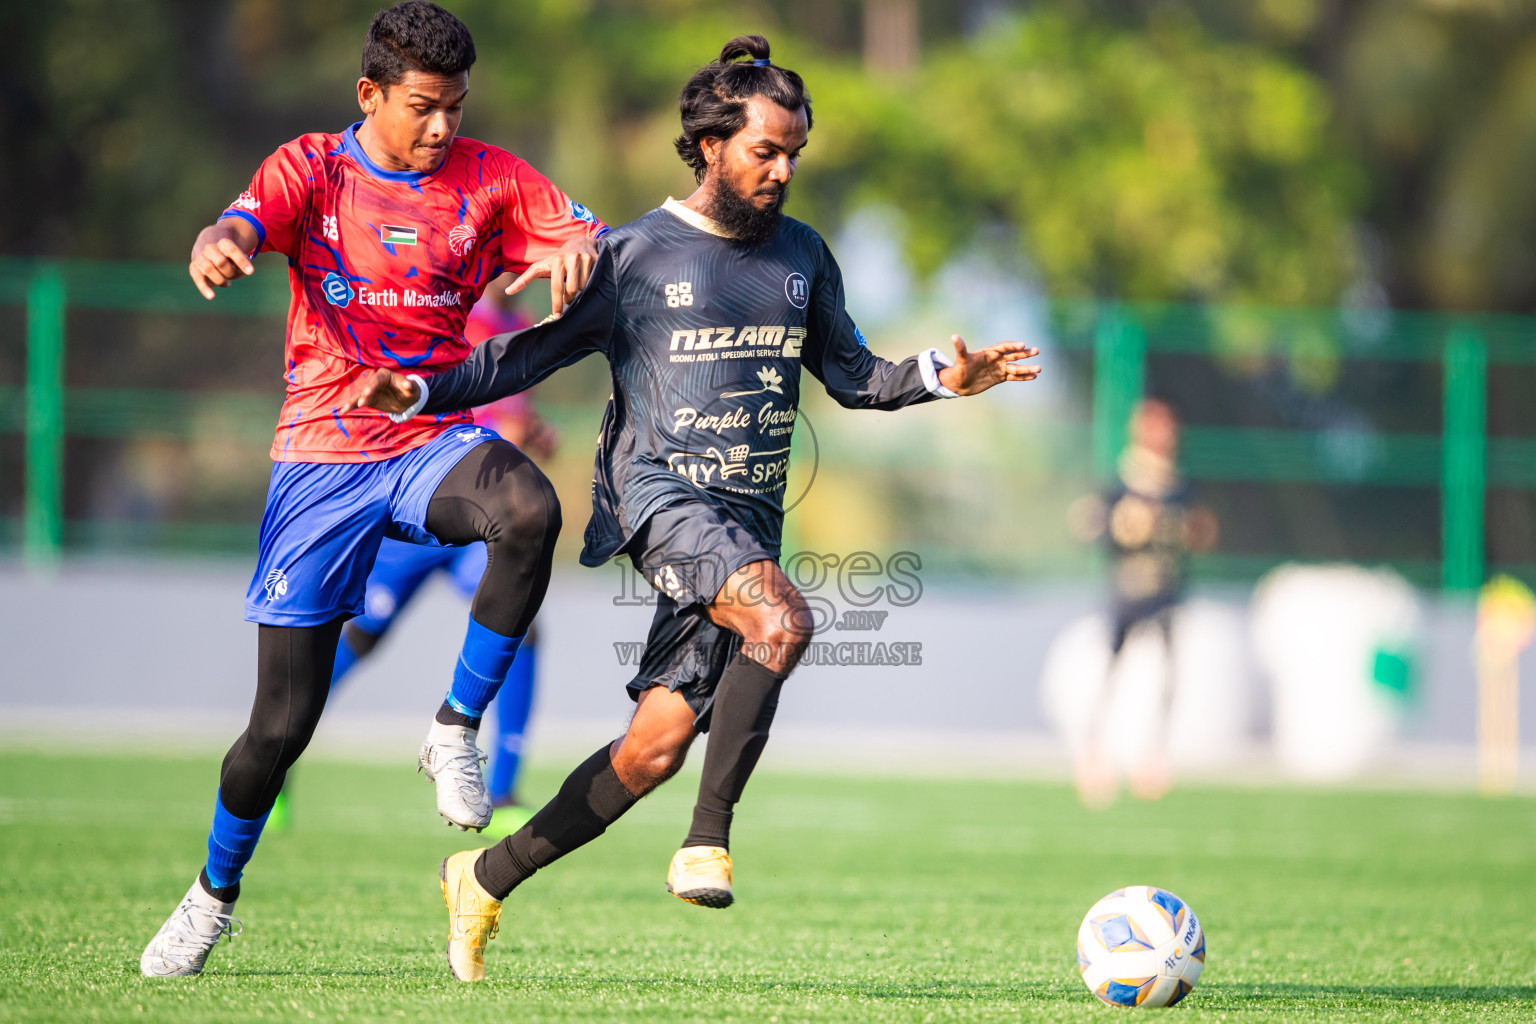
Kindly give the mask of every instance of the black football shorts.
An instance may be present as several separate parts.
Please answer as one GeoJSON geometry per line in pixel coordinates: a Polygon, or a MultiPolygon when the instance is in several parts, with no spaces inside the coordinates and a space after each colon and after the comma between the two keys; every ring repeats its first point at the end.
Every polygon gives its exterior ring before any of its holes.
{"type": "Polygon", "coordinates": [[[724,511],[705,501],[690,501],[668,506],[651,515],[624,547],[638,570],[658,592],[658,602],[637,676],[626,685],[632,699],[638,701],[643,692],[658,685],[682,694],[696,715],[695,727],[707,733],[715,690],[722,673],[741,648],[741,636],[712,622],[705,611],[731,574],[750,563],[775,559],[748,531],[724,511]]]}

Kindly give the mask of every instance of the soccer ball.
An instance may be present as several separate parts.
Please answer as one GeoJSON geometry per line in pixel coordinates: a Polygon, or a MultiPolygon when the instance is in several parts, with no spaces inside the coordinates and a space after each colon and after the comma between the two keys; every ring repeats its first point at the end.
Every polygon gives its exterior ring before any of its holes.
{"type": "Polygon", "coordinates": [[[1112,892],[1093,905],[1080,926],[1077,941],[1077,957],[1080,974],[1090,991],[1105,1003],[1120,1006],[1162,1007],[1174,1005],[1191,991],[1203,970],[1206,954],[1203,929],[1192,909],[1173,893],[1152,886],[1131,886],[1112,892]]]}

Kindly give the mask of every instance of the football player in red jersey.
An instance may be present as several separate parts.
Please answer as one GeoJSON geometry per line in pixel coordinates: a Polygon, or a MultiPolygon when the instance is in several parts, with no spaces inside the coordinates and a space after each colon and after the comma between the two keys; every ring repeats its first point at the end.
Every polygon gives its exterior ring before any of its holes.
{"type": "MultiPolygon", "coordinates": [[[[488,558],[484,542],[454,547],[429,546],[385,538],[366,583],[365,613],[345,624],[331,677],[334,696],[352,668],[371,654],[430,576],[442,574],[457,592],[470,599],[482,579],[488,558]]],[[[526,822],[533,812],[517,801],[516,788],[535,687],[538,627],[531,623],[477,738],[490,755],[487,790],[494,810],[488,833],[508,835],[526,822]]],[[[489,427],[541,462],[553,455],[558,442],[557,432],[536,410],[531,389],[472,410],[476,422],[489,427]]],[[[476,344],[494,335],[525,328],[533,322],[524,312],[513,307],[498,285],[511,285],[513,274],[494,281],[471,312],[465,326],[465,339],[476,344]]],[[[289,805],[287,789],[278,799],[267,827],[276,827],[289,805]]]]}
{"type": "Polygon", "coordinates": [[[397,424],[374,410],[341,408],[356,382],[376,367],[434,372],[451,368],[471,351],[462,334],[467,314],[488,282],[507,270],[520,274],[512,290],[547,276],[556,313],[579,292],[596,259],[596,241],[608,228],[517,156],[457,135],[476,51],[469,31],[454,15],[427,0],[407,0],[375,15],[367,33],[357,94],[364,119],[341,132],[306,134],[278,148],[261,166],[248,189],[196,239],[188,269],[204,296],[256,271],[250,257],[265,250],[287,255],[291,290],[285,358],[287,391],[272,449],[274,465],[245,612],[258,626],[257,688],[249,724],[223,760],[204,870],[141,956],[141,971],[150,977],[198,974],[221,934],[233,934],[232,904],[286,772],[307,745],[326,701],[342,623],[364,611],[365,580],[385,535],[429,545],[487,544],[488,557],[452,682],[421,749],[419,765],[436,784],[439,813],[459,828],[482,828],[492,817],[475,739],[481,716],[500,686],[546,590],[561,515],[554,490],[531,459],[462,412],[397,424]]]}

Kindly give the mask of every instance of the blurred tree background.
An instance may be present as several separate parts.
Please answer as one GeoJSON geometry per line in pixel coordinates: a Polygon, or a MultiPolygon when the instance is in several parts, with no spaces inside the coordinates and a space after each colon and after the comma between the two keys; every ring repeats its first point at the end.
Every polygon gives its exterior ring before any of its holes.
{"type": "MultiPolygon", "coordinates": [[[[974,243],[978,231],[1002,231],[1051,294],[1175,300],[1233,299],[1275,304],[1347,302],[1528,311],[1536,305],[1536,198],[1526,176],[1536,154],[1536,4],[1526,0],[783,0],[723,5],[688,0],[461,0],[451,5],[474,30],[480,50],[464,132],[514,147],[615,223],[689,186],[670,149],[678,84],[734,32],[767,32],[780,60],[808,75],[819,118],[797,191],[796,211],[830,233],[858,206],[878,203],[900,213],[910,264],[925,274],[974,243]]],[[[4,6],[6,37],[24,42],[0,71],[0,128],[6,141],[0,253],[174,259],[279,140],[351,123],[359,39],[377,0],[53,0],[4,6]]]]}
{"type": "MultiPolygon", "coordinates": [[[[977,337],[1052,340],[1041,298],[1207,304],[1211,357],[1151,354],[1147,387],[1178,402],[1192,425],[1320,432],[1352,452],[1384,452],[1383,432],[1439,432],[1440,366],[1373,358],[1399,336],[1392,310],[1536,311],[1536,67],[1536,0],[746,0],[449,0],[474,33],[479,51],[462,132],[516,150],[611,223],[621,223],[694,186],[672,150],[679,85],[733,34],[768,34],[777,61],[806,75],[817,118],[788,209],[829,236],[848,276],[850,307],[884,354],[899,355],[958,329],[977,337]],[[1289,306],[1344,306],[1343,327],[1323,329],[1271,312],[1289,306]]],[[[261,158],[300,132],[341,129],[358,118],[354,89],[363,31],[381,0],[16,0],[0,6],[0,30],[18,43],[1,70],[0,255],[183,261],[195,233],[242,190],[261,158]]],[[[1041,386],[938,413],[848,417],[807,399],[825,470],[791,524],[806,544],[917,543],[962,565],[983,549],[949,527],[960,516],[980,539],[1030,521],[1034,549],[992,572],[1068,551],[1061,509],[1086,486],[1089,358],[1057,350],[1041,386]]],[[[255,425],[245,440],[70,437],[65,514],[84,522],[230,522],[244,539],[265,490],[266,454],[255,425]]],[[[1226,521],[1225,554],[1370,559],[1404,556],[1433,567],[1441,539],[1436,493],[1369,486],[1363,469],[1339,482],[1215,483],[1205,493],[1226,521]]],[[[276,407],[279,336],[268,319],[70,311],[66,381],[71,388],[134,388],[212,394],[235,390],[276,407]]],[[[1529,490],[1492,490],[1488,497],[1489,559],[1536,568],[1536,505],[1529,490]]],[[[544,395],[572,439],[585,437],[609,382],[595,361],[554,377],[544,395]]],[[[1490,433],[1536,437],[1529,371],[1500,369],[1487,395],[1490,433]]],[[[0,528],[21,509],[21,437],[0,435],[0,528]]],[[[550,468],[571,508],[582,506],[591,449],[573,441],[550,468]]],[[[0,318],[0,388],[22,380],[22,323],[0,318]]]]}

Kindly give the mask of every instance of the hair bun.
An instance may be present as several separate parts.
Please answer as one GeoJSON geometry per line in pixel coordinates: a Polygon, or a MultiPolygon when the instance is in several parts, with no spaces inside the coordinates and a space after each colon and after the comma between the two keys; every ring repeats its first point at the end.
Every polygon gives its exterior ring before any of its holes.
{"type": "Polygon", "coordinates": [[[766,59],[771,56],[769,41],[759,33],[734,37],[721,49],[719,63],[728,64],[740,57],[748,57],[754,59],[766,59]]]}
{"type": "Polygon", "coordinates": [[[806,129],[812,126],[811,100],[799,75],[791,69],[771,65],[769,43],[765,37],[753,34],[735,37],[722,48],[719,58],[699,68],[689,79],[679,94],[682,134],[673,141],[680,158],[693,170],[697,181],[704,181],[708,165],[701,146],[704,139],[728,140],[746,125],[748,101],[759,95],[791,113],[804,112],[806,129]]]}

